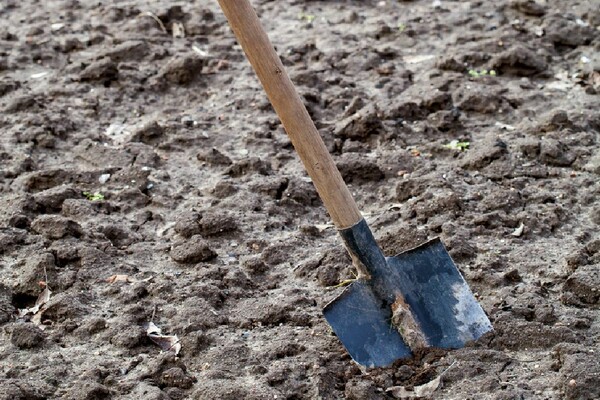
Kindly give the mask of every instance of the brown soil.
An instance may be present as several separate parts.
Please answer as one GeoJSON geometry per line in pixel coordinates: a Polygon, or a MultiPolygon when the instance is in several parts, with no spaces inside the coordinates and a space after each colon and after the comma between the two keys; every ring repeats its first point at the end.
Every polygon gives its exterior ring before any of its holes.
{"type": "Polygon", "coordinates": [[[0,11],[0,311],[0,399],[389,399],[389,387],[418,385],[430,381],[450,366],[434,399],[599,399],[600,213],[600,5],[598,1],[537,0],[461,1],[253,1],[336,162],[386,253],[394,254],[440,235],[495,326],[495,331],[464,350],[426,353],[388,368],[367,370],[355,366],[324,320],[320,309],[343,289],[327,288],[353,276],[351,263],[275,114],[214,1],[147,2],[139,0],[115,2],[3,0],[0,11]],[[177,334],[183,347],[178,357],[163,351],[146,336],[144,325],[152,320],[167,335],[177,334]],[[17,310],[33,306],[44,285],[53,291],[39,322],[17,317],[17,310]],[[464,151],[446,147],[453,139],[470,143],[464,151]],[[106,281],[112,275],[129,275],[127,280],[106,281]]]}

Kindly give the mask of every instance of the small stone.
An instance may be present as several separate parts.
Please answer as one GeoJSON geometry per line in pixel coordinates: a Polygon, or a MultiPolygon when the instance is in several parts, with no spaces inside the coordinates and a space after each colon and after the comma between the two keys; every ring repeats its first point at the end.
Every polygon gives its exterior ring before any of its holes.
{"type": "Polygon", "coordinates": [[[104,184],[108,181],[111,176],[111,174],[107,173],[105,174],[101,174],[98,180],[100,184],[104,184]]]}
{"type": "Polygon", "coordinates": [[[188,264],[211,260],[218,255],[211,249],[206,241],[199,235],[193,235],[189,240],[181,244],[173,246],[170,253],[172,258],[177,262],[188,264]]]}

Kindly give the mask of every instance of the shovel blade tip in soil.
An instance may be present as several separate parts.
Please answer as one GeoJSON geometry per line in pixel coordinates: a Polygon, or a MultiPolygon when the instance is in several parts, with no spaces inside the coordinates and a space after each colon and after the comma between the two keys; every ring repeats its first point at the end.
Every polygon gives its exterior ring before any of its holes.
{"type": "Polygon", "coordinates": [[[441,241],[434,239],[422,245],[393,257],[385,258],[387,266],[385,273],[368,280],[358,280],[324,308],[324,316],[353,359],[359,364],[370,367],[388,366],[398,359],[411,357],[412,351],[422,347],[431,347],[449,349],[464,347],[466,343],[477,339],[492,329],[491,323],[469,288],[441,241]],[[402,304],[404,317],[398,319],[398,304],[402,304]]]}

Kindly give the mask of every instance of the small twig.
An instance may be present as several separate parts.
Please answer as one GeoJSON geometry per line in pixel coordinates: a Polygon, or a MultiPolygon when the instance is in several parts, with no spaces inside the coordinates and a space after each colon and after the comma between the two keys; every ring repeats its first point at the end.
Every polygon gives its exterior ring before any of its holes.
{"type": "Polygon", "coordinates": [[[155,315],[157,308],[157,307],[155,304],[154,306],[151,318],[151,323],[153,323],[155,315]]]}
{"type": "Polygon", "coordinates": [[[47,290],[50,290],[48,282],[48,278],[46,266],[44,266],[44,275],[45,283],[45,287],[49,289],[47,290]]]}
{"type": "Polygon", "coordinates": [[[155,20],[160,27],[163,32],[163,33],[168,34],[168,32],[166,28],[160,19],[160,18],[153,13],[149,11],[146,11],[141,14],[144,16],[148,16],[155,20]]]}

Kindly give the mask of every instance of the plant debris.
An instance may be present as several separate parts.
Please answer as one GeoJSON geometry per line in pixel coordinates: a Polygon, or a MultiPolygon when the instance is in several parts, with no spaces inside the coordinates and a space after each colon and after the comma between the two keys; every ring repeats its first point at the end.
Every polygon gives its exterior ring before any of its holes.
{"type": "Polygon", "coordinates": [[[18,318],[29,320],[40,327],[42,329],[46,328],[43,325],[41,320],[43,312],[45,311],[45,304],[50,300],[51,292],[47,285],[44,285],[45,287],[38,297],[33,307],[18,310],[18,318]]]}
{"type": "Polygon", "coordinates": [[[316,16],[314,15],[302,13],[300,13],[298,17],[301,20],[303,20],[309,23],[311,23],[315,20],[316,16]]]}
{"type": "Polygon", "coordinates": [[[85,192],[82,193],[88,200],[93,201],[101,201],[105,199],[104,195],[98,192],[93,193],[85,191],[85,192]]]}
{"type": "Polygon", "coordinates": [[[185,30],[184,25],[180,22],[174,22],[172,25],[172,36],[175,38],[185,38],[185,30]]]}
{"type": "Polygon", "coordinates": [[[402,399],[409,399],[426,397],[430,396],[440,387],[441,383],[441,378],[455,363],[454,361],[450,366],[443,371],[439,376],[429,382],[419,386],[415,386],[411,388],[404,386],[395,386],[387,388],[385,392],[390,392],[395,398],[402,399]]]}
{"type": "Polygon", "coordinates": [[[446,148],[454,150],[463,151],[467,150],[470,146],[470,142],[466,141],[452,140],[451,142],[443,146],[446,148]]]}
{"type": "Polygon", "coordinates": [[[470,69],[468,72],[469,76],[476,78],[484,76],[496,76],[497,72],[493,69],[488,71],[489,70],[484,69],[477,71],[479,70],[470,69]]]}
{"type": "Polygon", "coordinates": [[[519,226],[510,234],[515,237],[519,237],[523,234],[524,230],[525,227],[523,223],[521,222],[519,226]]]}
{"type": "Polygon", "coordinates": [[[161,329],[152,322],[148,322],[146,329],[146,333],[149,339],[160,347],[164,351],[168,351],[172,352],[176,355],[178,355],[181,349],[181,345],[179,339],[177,335],[163,335],[161,329]]]}

